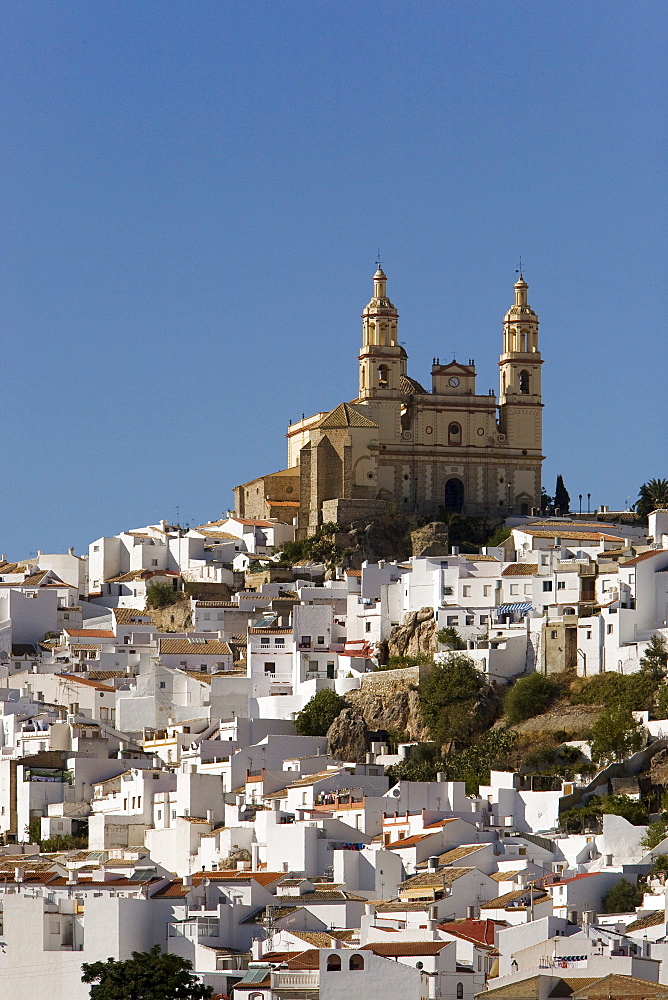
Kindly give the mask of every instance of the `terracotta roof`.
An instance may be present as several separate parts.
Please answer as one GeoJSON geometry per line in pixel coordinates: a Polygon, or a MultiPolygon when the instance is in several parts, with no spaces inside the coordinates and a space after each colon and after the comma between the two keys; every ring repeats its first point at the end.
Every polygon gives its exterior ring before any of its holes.
{"type": "Polygon", "coordinates": [[[500,871],[489,876],[492,879],[498,882],[509,881],[513,881],[524,869],[513,871],[500,871]]]}
{"type": "Polygon", "coordinates": [[[277,890],[276,899],[277,905],[293,905],[297,903],[302,906],[324,902],[344,901],[363,902],[369,902],[366,897],[359,896],[345,890],[336,889],[328,890],[315,890],[303,893],[298,896],[290,896],[292,895],[280,896],[277,890]]]}
{"type": "Polygon", "coordinates": [[[480,909],[503,909],[516,902],[518,907],[526,904],[517,903],[525,896],[527,901],[526,905],[530,905],[531,893],[533,893],[533,898],[534,902],[542,902],[550,899],[550,895],[543,890],[528,887],[509,892],[489,901],[480,904],[480,909]]]}
{"type": "Polygon", "coordinates": [[[401,374],[399,382],[399,390],[401,394],[413,394],[428,395],[427,390],[416,380],[404,374],[401,374]]]}
{"type": "Polygon", "coordinates": [[[421,901],[414,900],[410,901],[391,900],[374,902],[375,909],[378,913],[387,912],[421,912],[428,913],[430,906],[434,904],[432,899],[426,899],[421,901]]]}
{"type": "Polygon", "coordinates": [[[103,692],[116,692],[116,688],[101,683],[97,681],[91,680],[67,673],[56,673],[55,676],[66,679],[66,680],[87,686],[103,692]]]}
{"type": "Polygon", "coordinates": [[[141,612],[131,608],[119,608],[112,609],[115,620],[119,624],[153,624],[153,615],[148,611],[141,612]]]}
{"type": "Polygon", "coordinates": [[[199,533],[206,536],[219,539],[238,542],[240,541],[239,536],[228,532],[222,532],[209,529],[211,528],[199,527],[195,529],[199,533]]]}
{"type": "Polygon", "coordinates": [[[276,526],[277,522],[264,519],[247,519],[234,516],[228,519],[240,524],[257,526],[262,527],[272,527],[276,526]]]}
{"type": "MultiPolygon", "coordinates": [[[[524,980],[511,983],[495,988],[490,988],[480,993],[476,994],[477,997],[493,1000],[504,998],[508,1000],[539,1000],[541,995],[540,986],[540,977],[536,976],[531,976],[524,980]]],[[[557,980],[554,981],[556,986],[557,980]]]]}
{"type": "Polygon", "coordinates": [[[362,570],[350,569],[345,571],[345,575],[349,577],[357,578],[361,578],[362,574],[362,570]]]}
{"type": "Polygon", "coordinates": [[[417,834],[396,841],[385,845],[385,849],[390,850],[395,850],[407,847],[413,847],[419,842],[439,832],[439,830],[434,830],[429,832],[417,834]]]}
{"type": "Polygon", "coordinates": [[[232,651],[226,642],[216,639],[201,639],[193,640],[185,638],[159,638],[159,654],[181,655],[230,656],[232,651]]]}
{"type": "Polygon", "coordinates": [[[634,921],[626,927],[626,932],[636,931],[659,925],[665,922],[666,918],[665,910],[658,910],[634,921]]]}
{"type": "Polygon", "coordinates": [[[400,894],[414,889],[425,888],[441,888],[454,882],[465,875],[476,869],[472,866],[470,867],[445,867],[435,871],[430,870],[413,876],[400,883],[397,890],[400,894]]]}
{"type": "Polygon", "coordinates": [[[291,628],[264,627],[260,628],[251,627],[249,630],[249,634],[255,635],[262,634],[268,634],[291,635],[293,631],[291,628]]]}
{"type": "Polygon", "coordinates": [[[620,564],[620,568],[624,568],[628,566],[633,566],[639,563],[647,560],[658,555],[666,555],[666,551],[661,549],[657,550],[651,550],[640,554],[635,557],[620,564]]]}
{"type": "Polygon", "coordinates": [[[107,638],[116,639],[116,635],[112,630],[102,629],[71,629],[65,628],[64,631],[66,635],[71,637],[88,639],[101,638],[107,638]]]}
{"type": "Polygon", "coordinates": [[[360,950],[371,950],[374,954],[384,957],[411,957],[435,955],[454,943],[442,940],[437,941],[407,941],[377,942],[364,945],[360,950]]]}
{"type": "Polygon", "coordinates": [[[500,561],[495,557],[490,555],[478,554],[463,554],[464,560],[468,562],[493,562],[497,563],[500,561]]]}
{"type": "Polygon", "coordinates": [[[495,934],[497,929],[508,925],[504,922],[499,922],[489,919],[461,918],[441,924],[440,928],[448,933],[470,940],[487,947],[493,947],[495,942],[495,934]]]}
{"type": "Polygon", "coordinates": [[[460,846],[443,853],[438,856],[439,863],[442,865],[450,865],[457,861],[489,846],[489,844],[482,844],[460,845],[460,846]]]}
{"type": "Polygon", "coordinates": [[[515,563],[506,567],[502,572],[501,576],[528,576],[536,574],[538,571],[538,564],[522,563],[515,563]]]}
{"type": "Polygon", "coordinates": [[[285,501],[268,500],[267,502],[270,507],[292,507],[296,508],[301,506],[299,501],[285,501]]]}
{"type": "MultiPolygon", "coordinates": [[[[642,998],[642,1000],[656,1000],[668,997],[668,986],[631,976],[611,974],[593,982],[579,989],[576,986],[573,995],[573,1000],[628,1000],[633,997],[642,998]]],[[[569,980],[570,985],[575,986],[576,980],[569,980]]]]}
{"type": "Polygon", "coordinates": [[[620,536],[616,536],[609,535],[599,532],[572,531],[555,529],[551,530],[535,529],[528,527],[519,527],[514,529],[528,534],[535,537],[544,538],[559,538],[571,540],[585,540],[594,541],[607,540],[616,542],[620,542],[620,536]]]}

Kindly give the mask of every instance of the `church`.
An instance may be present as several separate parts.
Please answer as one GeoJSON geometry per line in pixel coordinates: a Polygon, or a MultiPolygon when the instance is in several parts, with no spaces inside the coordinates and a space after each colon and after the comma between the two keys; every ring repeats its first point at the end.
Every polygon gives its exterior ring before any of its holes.
{"type": "Polygon", "coordinates": [[[272,518],[298,525],[298,538],[312,535],[320,524],[360,522],[392,509],[406,513],[434,516],[445,511],[496,518],[531,513],[540,506],[542,447],[541,355],[539,351],[537,315],[527,303],[528,286],[521,273],[514,286],[514,302],[503,318],[502,350],[499,360],[499,396],[477,394],[474,361],[441,363],[435,357],[431,372],[431,384],[428,388],[407,373],[408,356],[398,339],[399,313],[387,294],[387,278],[380,265],[373,277],[373,295],[362,314],[362,343],[359,358],[359,393],[355,399],[291,424],[287,429],[288,467],[235,488],[235,513],[241,518],[272,518]]]}

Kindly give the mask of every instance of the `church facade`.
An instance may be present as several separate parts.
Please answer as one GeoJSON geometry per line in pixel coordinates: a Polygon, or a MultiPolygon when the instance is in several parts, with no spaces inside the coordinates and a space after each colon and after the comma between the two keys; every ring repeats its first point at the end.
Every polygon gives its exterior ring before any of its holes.
{"type": "Polygon", "coordinates": [[[391,507],[406,513],[436,515],[444,511],[493,517],[530,513],[540,505],[542,450],[541,358],[538,337],[539,319],[527,302],[528,286],[521,274],[514,286],[514,301],[503,320],[503,342],[499,362],[500,396],[477,394],[475,363],[454,361],[444,364],[434,358],[429,388],[407,375],[407,354],[398,339],[399,314],[387,294],[387,277],[379,266],[373,278],[373,296],[362,314],[362,344],[359,359],[359,393],[356,399],[339,404],[334,410],[307,417],[288,427],[288,468],[235,488],[235,512],[242,517],[273,517],[290,523],[296,516],[300,537],[312,535],[320,523],[332,521],[342,523],[363,519],[391,507]]]}

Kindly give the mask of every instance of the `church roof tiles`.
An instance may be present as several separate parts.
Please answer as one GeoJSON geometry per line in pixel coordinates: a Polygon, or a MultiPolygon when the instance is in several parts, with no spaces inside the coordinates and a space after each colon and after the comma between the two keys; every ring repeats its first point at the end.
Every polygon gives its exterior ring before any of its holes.
{"type": "Polygon", "coordinates": [[[318,427],[326,429],[331,429],[343,427],[354,427],[377,428],[378,425],[353,408],[350,404],[343,402],[328,414],[318,423],[318,427]]]}

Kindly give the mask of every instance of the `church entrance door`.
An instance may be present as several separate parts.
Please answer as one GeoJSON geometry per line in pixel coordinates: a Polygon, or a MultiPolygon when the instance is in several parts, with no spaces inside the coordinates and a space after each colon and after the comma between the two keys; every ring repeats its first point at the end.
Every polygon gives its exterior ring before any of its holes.
{"type": "Polygon", "coordinates": [[[444,504],[446,511],[457,513],[462,513],[464,504],[464,484],[460,479],[452,478],[445,483],[444,504]]]}

